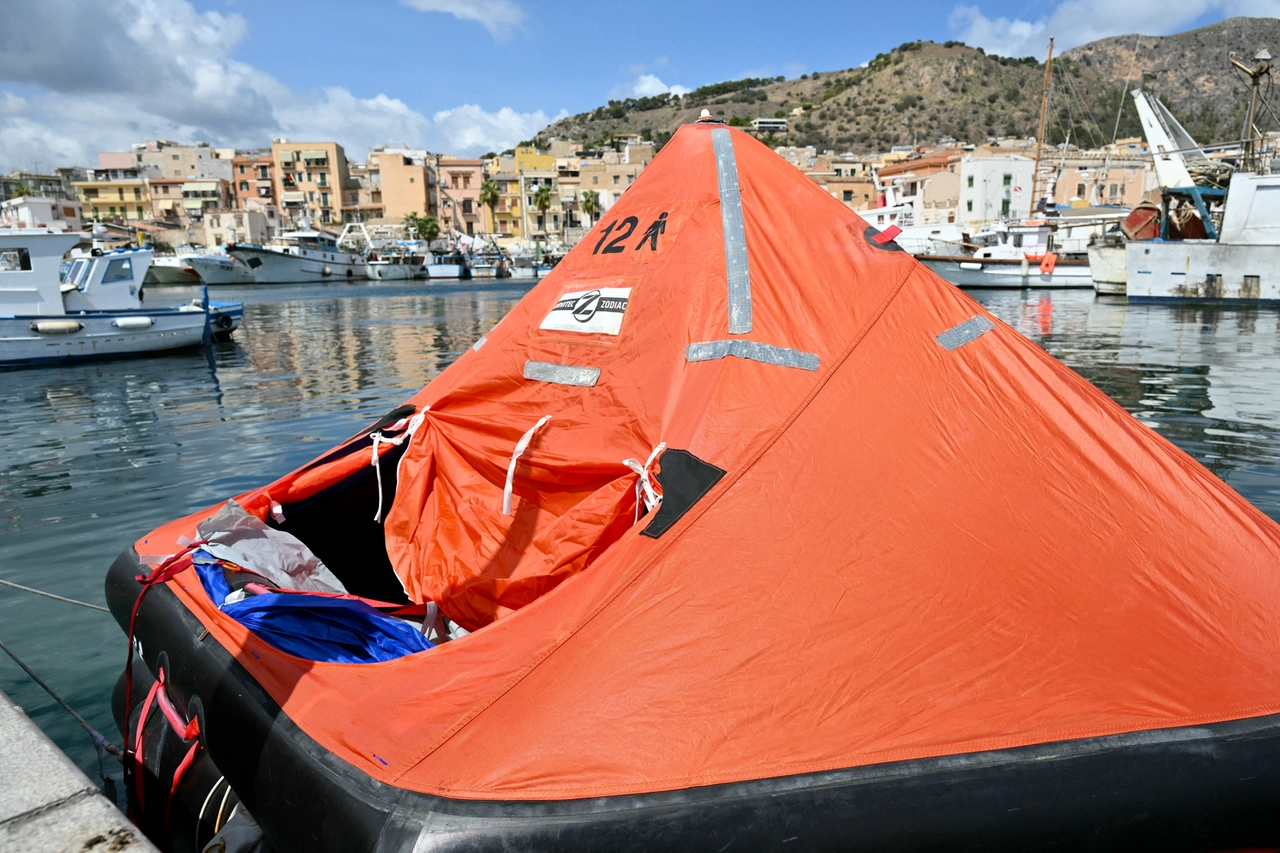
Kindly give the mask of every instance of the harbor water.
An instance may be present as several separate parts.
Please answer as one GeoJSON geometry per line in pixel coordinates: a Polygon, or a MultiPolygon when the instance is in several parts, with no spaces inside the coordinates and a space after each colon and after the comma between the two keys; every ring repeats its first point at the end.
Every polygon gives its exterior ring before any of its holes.
{"type": "MultiPolygon", "coordinates": [[[[233,341],[202,351],[160,357],[0,372],[0,578],[101,605],[104,573],[116,555],[150,528],[287,473],[356,432],[420,389],[500,319],[534,282],[487,285],[303,285],[220,290],[216,297],[246,301],[245,322],[233,341]]],[[[1079,290],[986,292],[975,295],[988,309],[1093,383],[1143,422],[1168,437],[1274,519],[1280,520],[1280,312],[1250,308],[1135,306],[1079,290]]],[[[0,638],[109,738],[118,739],[107,701],[126,654],[125,640],[110,615],[0,587],[0,638]]],[[[0,686],[91,776],[99,775],[95,749],[80,727],[6,659],[0,659],[0,686]]],[[[190,293],[156,289],[150,299],[178,302],[190,293]]]]}

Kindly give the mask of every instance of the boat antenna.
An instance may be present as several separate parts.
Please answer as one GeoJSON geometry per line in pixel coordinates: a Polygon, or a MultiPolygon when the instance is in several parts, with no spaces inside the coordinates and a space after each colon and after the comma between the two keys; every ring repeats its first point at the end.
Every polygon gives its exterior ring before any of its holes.
{"type": "Polygon", "coordinates": [[[1054,40],[1051,36],[1049,43],[1044,85],[1042,97],[1042,103],[1033,177],[1031,202],[1033,213],[1036,204],[1039,199],[1038,190],[1040,182],[1040,169],[1049,95],[1051,79],[1051,74],[1054,40]]]}

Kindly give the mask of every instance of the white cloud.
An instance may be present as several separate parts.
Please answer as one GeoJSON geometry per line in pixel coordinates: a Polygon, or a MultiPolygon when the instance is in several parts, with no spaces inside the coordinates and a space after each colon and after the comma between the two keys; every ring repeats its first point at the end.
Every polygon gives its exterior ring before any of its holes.
{"type": "Polygon", "coordinates": [[[402,4],[423,12],[438,12],[450,14],[461,20],[475,21],[483,25],[497,41],[504,41],[510,39],[514,31],[520,27],[524,19],[524,10],[512,0],[401,0],[402,4]]]}
{"type": "Polygon", "coordinates": [[[550,121],[544,112],[520,113],[505,106],[496,112],[487,112],[475,105],[466,104],[452,109],[440,111],[433,116],[437,132],[445,139],[451,150],[468,150],[476,154],[485,150],[500,151],[514,147],[520,141],[527,140],[551,121],[566,117],[569,113],[563,109],[550,121]]]}
{"type": "Polygon", "coordinates": [[[1183,30],[1206,14],[1215,13],[1226,16],[1245,15],[1267,17],[1280,17],[1280,0],[1186,0],[1182,3],[1172,4],[1158,0],[1130,0],[1121,4],[1110,0],[1063,0],[1047,15],[1031,21],[1005,17],[988,18],[977,5],[957,5],[949,17],[949,26],[962,41],[990,52],[1008,56],[1043,56],[1050,36],[1055,37],[1056,49],[1063,50],[1105,37],[1126,34],[1165,35],[1183,30]]]}
{"type": "Polygon", "coordinates": [[[669,92],[674,95],[682,96],[689,93],[692,89],[679,85],[673,85],[669,86],[654,74],[641,74],[632,81],[614,87],[610,94],[611,99],[619,99],[645,97],[649,97],[669,92]]]}
{"type": "Polygon", "coordinates": [[[199,140],[236,147],[260,147],[277,134],[300,140],[337,140],[357,159],[369,146],[395,140],[451,153],[478,154],[490,149],[500,150],[532,135],[548,121],[543,112],[519,113],[506,107],[492,113],[472,104],[440,112],[434,122],[399,99],[383,94],[362,98],[339,86],[298,93],[264,71],[230,57],[234,47],[247,35],[247,24],[240,16],[197,12],[187,0],[128,0],[107,4],[86,0],[11,0],[7,12],[24,27],[0,29],[0,169],[70,165],[97,166],[97,151],[122,150],[145,139],[199,140]],[[67,52],[49,48],[61,44],[78,46],[74,61],[66,61],[67,52]]]}

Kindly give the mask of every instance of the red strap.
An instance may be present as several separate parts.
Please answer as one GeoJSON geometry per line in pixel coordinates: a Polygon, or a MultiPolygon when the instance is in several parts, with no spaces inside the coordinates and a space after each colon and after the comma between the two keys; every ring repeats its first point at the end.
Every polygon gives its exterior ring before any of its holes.
{"type": "MultiPolygon", "coordinates": [[[[200,729],[198,717],[188,722],[183,721],[177,710],[168,697],[166,690],[162,689],[156,693],[157,701],[169,724],[184,742],[189,742],[199,734],[200,729]]],[[[164,670],[160,669],[157,684],[163,687],[165,681],[164,670]]]]}
{"type": "Polygon", "coordinates": [[[903,231],[897,225],[891,225],[877,235],[870,239],[878,245],[884,245],[894,240],[903,231]]]}
{"type": "Polygon", "coordinates": [[[167,838],[172,802],[177,789],[185,773],[194,762],[195,756],[201,745],[199,741],[195,741],[191,746],[178,766],[174,773],[165,809],[163,827],[163,835],[167,838]]]}
{"type": "Polygon", "coordinates": [[[138,814],[139,819],[144,806],[143,766],[142,747],[143,735],[147,719],[154,701],[160,688],[160,681],[155,681],[146,697],[138,722],[132,753],[132,757],[138,814]]]}

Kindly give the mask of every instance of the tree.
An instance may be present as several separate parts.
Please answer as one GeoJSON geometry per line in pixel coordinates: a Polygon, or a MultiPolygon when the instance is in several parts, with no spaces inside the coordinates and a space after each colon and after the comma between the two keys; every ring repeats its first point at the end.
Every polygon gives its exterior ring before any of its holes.
{"type": "Polygon", "coordinates": [[[416,213],[411,212],[404,217],[403,224],[407,238],[423,240],[429,243],[438,237],[440,233],[440,224],[435,216],[420,216],[416,213]]]}
{"type": "Polygon", "coordinates": [[[479,201],[484,205],[488,207],[490,211],[490,222],[495,223],[494,216],[499,199],[499,193],[497,185],[493,180],[486,180],[482,182],[479,193],[479,201]]]}
{"type": "Polygon", "coordinates": [[[593,190],[586,190],[582,192],[580,204],[582,210],[588,219],[588,228],[594,223],[594,216],[600,212],[599,194],[593,190]]]}
{"type": "Polygon", "coordinates": [[[12,197],[16,198],[21,197],[30,197],[35,195],[32,189],[26,183],[20,184],[14,189],[12,197]]]}
{"type": "Polygon", "coordinates": [[[539,211],[541,215],[543,224],[541,229],[546,230],[546,214],[552,204],[553,198],[553,192],[552,187],[548,184],[543,184],[538,187],[533,196],[534,205],[539,211]]]}

